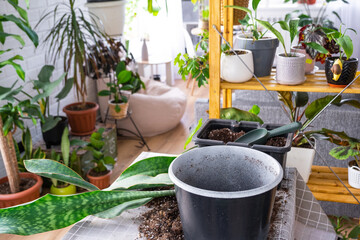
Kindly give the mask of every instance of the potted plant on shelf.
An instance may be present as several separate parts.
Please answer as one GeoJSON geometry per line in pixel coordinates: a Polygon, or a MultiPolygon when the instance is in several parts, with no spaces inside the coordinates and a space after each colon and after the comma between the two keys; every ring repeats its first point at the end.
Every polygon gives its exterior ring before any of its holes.
{"type": "Polygon", "coordinates": [[[91,151],[93,157],[93,161],[95,165],[87,174],[89,181],[100,189],[106,188],[110,186],[110,178],[112,171],[113,166],[115,163],[115,159],[110,156],[105,156],[103,148],[105,143],[104,140],[103,133],[105,129],[101,127],[98,131],[93,133],[90,138],[89,142],[84,149],[91,151]]]}
{"type": "MultiPolygon", "coordinates": [[[[286,51],[284,39],[280,32],[275,29],[270,23],[257,19],[258,22],[273,33],[278,39],[281,43],[284,49],[284,53],[277,54],[277,62],[276,81],[280,84],[289,85],[293,85],[302,84],[305,80],[305,55],[298,53],[291,53],[291,51],[286,51]]],[[[283,30],[289,32],[290,36],[290,47],[297,34],[298,30],[299,19],[284,19],[288,21],[280,21],[278,22],[283,30]]]]}
{"type": "Polygon", "coordinates": [[[222,79],[229,82],[233,82],[238,83],[245,82],[249,80],[253,77],[254,68],[253,61],[253,55],[251,51],[243,49],[235,49],[236,55],[231,49],[221,53],[220,68],[220,75],[222,79]],[[244,62],[243,62],[238,58],[241,58],[244,62]],[[244,63],[247,65],[245,67],[244,63]]]}
{"type": "Polygon", "coordinates": [[[126,70],[126,61],[120,61],[116,68],[116,79],[112,82],[106,83],[110,90],[103,90],[98,93],[99,96],[114,96],[114,99],[109,99],[109,115],[115,119],[119,119],[123,118],[127,116],[128,101],[128,97],[123,91],[128,91],[132,94],[138,92],[141,88],[145,89],[145,84],[140,78],[139,74],[132,71],[126,70]]]}
{"type": "MultiPolygon", "coordinates": [[[[282,103],[284,108],[288,113],[292,121],[302,121],[303,125],[301,130],[305,130],[314,118],[334,97],[330,95],[317,99],[312,102],[309,102],[309,97],[307,92],[278,92],[278,98],[282,103]]],[[[307,141],[306,139],[313,140],[312,144],[316,149],[316,139],[313,135],[319,132],[316,130],[309,130],[304,132],[301,134],[295,134],[292,143],[292,147],[290,151],[287,155],[286,166],[291,167],[296,167],[305,182],[307,182],[311,172],[311,168],[315,155],[315,151],[307,141]]],[[[346,104],[359,108],[360,104],[358,101],[351,99],[342,99],[339,96],[332,104],[339,107],[346,104]]]]}
{"type": "MultiPolygon", "coordinates": [[[[81,8],[75,6],[75,0],[69,0],[67,4],[60,4],[43,16],[39,21],[37,26],[52,16],[58,17],[53,26],[45,38],[45,42],[48,47],[47,53],[52,60],[56,62],[60,54],[64,54],[64,71],[69,73],[72,69],[76,96],[79,102],[65,106],[63,110],[66,114],[71,128],[71,133],[75,135],[88,135],[95,131],[96,115],[98,104],[93,102],[86,102],[87,88],[86,77],[89,66],[90,50],[95,42],[96,45],[99,39],[103,39],[105,35],[101,31],[98,26],[91,23],[87,20],[81,8]]],[[[64,81],[69,81],[68,74],[64,81]]]]}
{"type": "Polygon", "coordinates": [[[252,0],[252,11],[248,8],[243,7],[239,6],[224,6],[227,7],[231,7],[237,10],[243,11],[247,13],[244,19],[240,21],[241,24],[244,28],[242,33],[237,35],[233,46],[237,49],[244,49],[251,50],[253,54],[254,70],[254,74],[258,77],[266,76],[270,75],[275,56],[276,50],[279,44],[279,40],[275,37],[271,37],[266,35],[266,31],[261,31],[258,27],[257,14],[258,6],[261,0],[252,0]]]}
{"type": "Polygon", "coordinates": [[[327,140],[339,146],[334,148],[328,152],[331,156],[339,160],[346,160],[350,158],[354,158],[348,164],[348,181],[349,185],[355,188],[360,189],[360,140],[349,136],[344,132],[338,132],[323,128],[321,131],[318,131],[316,137],[321,140],[327,140]]]}
{"type": "MultiPolygon", "coordinates": [[[[35,116],[41,117],[40,110],[37,106],[32,104],[30,100],[19,101],[17,96],[24,86],[16,87],[17,81],[10,87],[0,86],[0,100],[5,102],[0,109],[1,114],[0,119],[0,149],[6,172],[8,176],[0,179],[0,184],[5,183],[10,186],[6,194],[0,194],[0,208],[7,207],[34,200],[40,196],[40,189],[43,181],[37,175],[30,173],[19,173],[16,152],[13,135],[17,128],[24,129],[24,124],[23,117],[27,116],[36,124],[35,116]],[[20,188],[20,182],[29,181],[28,179],[34,179],[36,184],[25,190],[20,188]]],[[[0,13],[0,25],[3,26],[8,22],[14,23],[19,28],[21,32],[25,33],[34,46],[38,46],[38,36],[32,29],[29,22],[26,10],[19,6],[18,1],[9,1],[10,4],[18,14],[18,16],[0,13]]],[[[0,56],[7,54],[14,55],[5,59],[1,59],[0,64],[0,68],[7,66],[12,66],[15,70],[17,75],[21,80],[25,81],[25,73],[21,66],[17,61],[23,60],[23,57],[15,54],[14,49],[0,50],[0,56]]],[[[21,35],[5,32],[3,28],[0,28],[0,43],[3,46],[8,38],[12,38],[17,41],[23,46],[25,46],[25,41],[21,35]]]]}

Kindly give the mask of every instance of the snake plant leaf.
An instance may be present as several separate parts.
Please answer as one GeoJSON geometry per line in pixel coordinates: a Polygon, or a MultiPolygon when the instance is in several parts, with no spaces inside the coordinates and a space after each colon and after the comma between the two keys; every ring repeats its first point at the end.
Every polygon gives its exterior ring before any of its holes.
{"type": "Polygon", "coordinates": [[[249,121],[258,122],[262,124],[263,122],[263,120],[256,115],[247,111],[242,110],[235,108],[223,108],[221,109],[220,110],[220,118],[223,119],[229,119],[239,121],[249,121]]]}
{"type": "Polygon", "coordinates": [[[133,164],[126,169],[119,177],[114,183],[116,183],[116,182],[124,179],[138,174],[150,176],[155,176],[162,173],[168,173],[168,169],[171,163],[176,157],[164,156],[155,156],[157,157],[152,157],[144,159],[133,164]]]}
{"type": "Polygon", "coordinates": [[[69,166],[70,148],[70,142],[68,134],[69,134],[69,130],[68,127],[66,127],[63,132],[61,140],[61,148],[62,156],[64,161],[64,165],[67,166],[69,166]]]}
{"type": "Polygon", "coordinates": [[[161,173],[163,174],[159,174],[154,177],[145,175],[136,175],[117,181],[116,181],[108,188],[105,190],[109,190],[134,189],[141,189],[157,187],[170,186],[174,185],[173,184],[173,183],[170,179],[167,173],[161,173]]]}
{"type": "Polygon", "coordinates": [[[83,179],[74,171],[65,165],[53,160],[47,159],[33,159],[24,161],[25,167],[28,171],[44,177],[53,178],[57,180],[65,182],[84,188],[88,190],[98,190],[98,188],[83,179]]]}
{"type": "Polygon", "coordinates": [[[88,192],[80,194],[67,196],[59,196],[47,195],[31,203],[14,207],[4,209],[0,209],[0,233],[5,233],[23,235],[35,234],[58,229],[66,227],[79,221],[89,215],[102,212],[129,201],[140,199],[174,195],[174,190],[168,190],[164,191],[98,191],[88,192]]]}
{"type": "Polygon", "coordinates": [[[121,215],[122,212],[126,210],[136,208],[144,205],[152,200],[154,198],[142,198],[144,199],[139,199],[131,201],[126,202],[107,210],[106,211],[95,214],[96,217],[110,219],[118,216],[121,215]]]}

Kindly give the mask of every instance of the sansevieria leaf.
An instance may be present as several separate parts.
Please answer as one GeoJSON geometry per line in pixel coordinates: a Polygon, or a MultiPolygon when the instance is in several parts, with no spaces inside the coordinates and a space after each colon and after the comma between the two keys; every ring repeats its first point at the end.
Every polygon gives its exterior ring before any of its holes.
{"type": "MultiPolygon", "coordinates": [[[[47,195],[33,202],[28,204],[10,208],[0,209],[0,233],[6,233],[22,235],[29,235],[53,230],[66,227],[79,221],[89,215],[100,213],[124,203],[140,199],[174,195],[174,190],[168,190],[164,191],[98,191],[88,192],[80,194],[68,196],[59,196],[47,195]]],[[[132,208],[132,203],[127,207],[132,208]]]]}
{"type": "Polygon", "coordinates": [[[52,178],[61,181],[69,183],[89,190],[98,190],[98,188],[86,181],[79,175],[74,171],[63,164],[53,160],[47,159],[34,159],[30,160],[24,160],[25,167],[28,171],[44,177],[52,178]]]}
{"type": "Polygon", "coordinates": [[[167,173],[163,173],[153,177],[145,175],[136,175],[123,179],[119,181],[116,181],[108,188],[106,190],[115,190],[126,189],[142,189],[156,187],[166,186],[173,185],[173,183],[170,179],[167,173]]]}

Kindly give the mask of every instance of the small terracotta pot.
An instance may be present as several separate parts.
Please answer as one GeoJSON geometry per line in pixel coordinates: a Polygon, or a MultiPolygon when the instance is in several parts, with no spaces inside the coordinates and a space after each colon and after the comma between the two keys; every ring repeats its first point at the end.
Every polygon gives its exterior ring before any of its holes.
{"type": "MultiPolygon", "coordinates": [[[[5,208],[21,204],[32,201],[40,197],[40,189],[42,185],[43,182],[41,177],[37,175],[32,173],[27,172],[25,173],[20,173],[20,178],[29,178],[34,179],[37,181],[35,185],[28,189],[27,190],[16,193],[10,194],[0,194],[0,208],[5,208]]],[[[8,177],[5,177],[0,179],[0,184],[8,181],[8,177]]]]}
{"type": "Polygon", "coordinates": [[[100,189],[102,189],[106,188],[110,186],[110,177],[112,173],[111,169],[106,175],[100,176],[93,176],[89,175],[89,173],[91,170],[87,173],[87,177],[89,180],[89,182],[96,186],[100,189]]]}
{"type": "Polygon", "coordinates": [[[71,184],[67,185],[69,186],[63,187],[56,187],[53,185],[51,185],[50,192],[51,194],[56,195],[69,195],[76,194],[76,186],[71,184]]]}
{"type": "Polygon", "coordinates": [[[94,107],[89,109],[76,111],[78,110],[71,110],[69,109],[70,107],[82,104],[82,103],[77,102],[79,103],[74,103],[66,106],[62,109],[66,114],[67,115],[69,124],[71,128],[71,134],[81,136],[89,135],[97,129],[95,129],[96,121],[96,114],[99,107],[97,103],[91,102],[86,102],[86,104],[93,105],[94,107]]]}
{"type": "Polygon", "coordinates": [[[129,103],[130,102],[124,103],[120,103],[118,104],[121,110],[119,111],[121,112],[116,112],[116,110],[115,109],[117,104],[112,102],[115,100],[109,100],[109,116],[110,116],[115,119],[122,119],[126,117],[127,115],[127,111],[129,103]]]}

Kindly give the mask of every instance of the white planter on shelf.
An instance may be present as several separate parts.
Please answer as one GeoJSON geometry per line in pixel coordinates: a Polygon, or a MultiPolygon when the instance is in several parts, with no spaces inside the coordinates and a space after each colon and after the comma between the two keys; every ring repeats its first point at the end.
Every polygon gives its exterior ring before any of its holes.
{"type": "Polygon", "coordinates": [[[304,83],[306,78],[305,77],[305,62],[306,58],[304,54],[299,53],[295,53],[290,57],[286,57],[284,53],[282,53],[277,55],[276,81],[280,84],[287,85],[296,85],[304,83]]]}
{"type": "MultiPolygon", "coordinates": [[[[287,153],[286,166],[287,167],[295,167],[305,182],[306,183],[308,182],[310,174],[311,174],[311,168],[314,160],[315,154],[316,153],[314,149],[310,148],[309,148],[292,147],[290,151],[287,153]]],[[[316,149],[316,145],[315,143],[315,147],[316,149]]]]}
{"type": "Polygon", "coordinates": [[[354,160],[350,162],[349,161],[348,170],[348,181],[349,185],[353,187],[354,188],[360,189],[360,168],[357,166],[353,166],[357,164],[351,164],[356,161],[354,160]]]}
{"type": "MultiPolygon", "coordinates": [[[[221,78],[229,82],[239,83],[248,81],[252,78],[254,69],[253,62],[253,56],[251,51],[242,49],[235,49],[239,56],[244,62],[244,63],[235,55],[231,55],[223,53],[222,52],[221,57],[220,70],[221,78]],[[249,69],[244,65],[245,62],[249,69]],[[249,68],[251,71],[250,73],[249,68]]],[[[232,53],[232,51],[228,51],[226,52],[232,53]]]]}
{"type": "Polygon", "coordinates": [[[126,0],[119,0],[117,1],[95,2],[88,3],[85,5],[89,10],[92,13],[99,18],[94,17],[91,19],[96,21],[99,26],[103,25],[106,33],[111,36],[119,36],[123,34],[125,22],[125,10],[126,0]],[[100,18],[101,23],[99,22],[100,18]]]}

